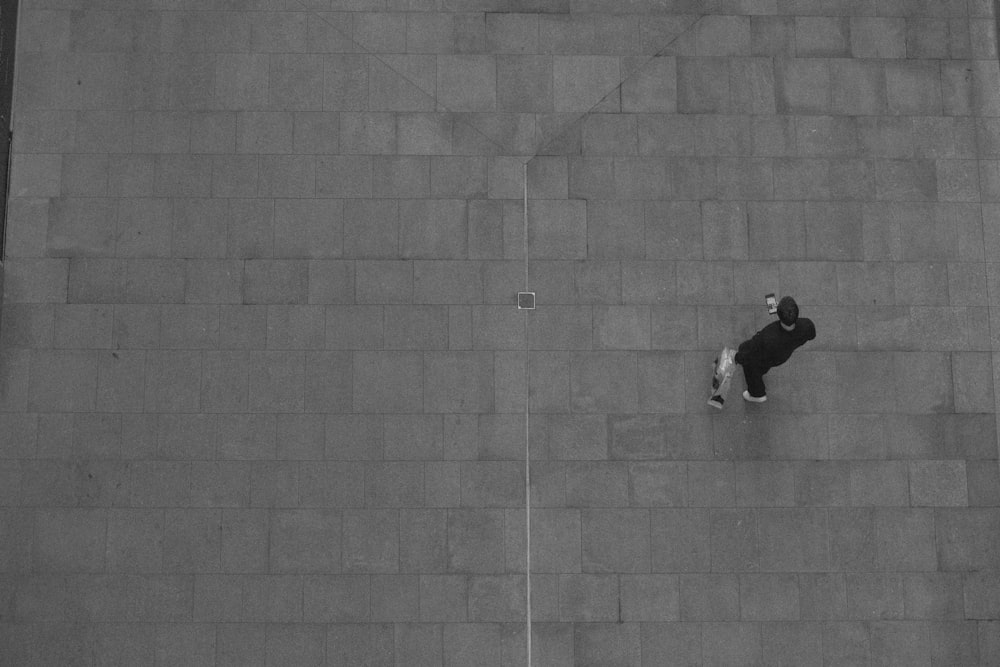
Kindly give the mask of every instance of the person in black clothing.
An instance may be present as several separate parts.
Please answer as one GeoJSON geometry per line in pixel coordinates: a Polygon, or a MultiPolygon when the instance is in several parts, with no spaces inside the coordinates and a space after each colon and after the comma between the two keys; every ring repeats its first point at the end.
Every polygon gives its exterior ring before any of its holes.
{"type": "Polygon", "coordinates": [[[747,389],[742,393],[745,400],[755,402],[765,402],[767,397],[763,377],[771,368],[781,365],[790,357],[794,350],[816,337],[815,326],[811,320],[798,317],[798,307],[793,298],[786,296],[781,299],[777,307],[778,321],[771,323],[759,331],[750,339],[739,345],[735,359],[743,368],[747,389]]]}

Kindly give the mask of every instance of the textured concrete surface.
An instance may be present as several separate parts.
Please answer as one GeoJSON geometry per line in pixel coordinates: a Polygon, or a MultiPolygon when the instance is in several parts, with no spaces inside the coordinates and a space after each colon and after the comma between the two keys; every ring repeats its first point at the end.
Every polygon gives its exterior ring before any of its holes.
{"type": "Polygon", "coordinates": [[[525,442],[530,445],[532,665],[781,665],[994,665],[1000,663],[1000,478],[997,461],[1000,295],[1000,76],[992,0],[727,1],[601,0],[22,0],[0,363],[0,663],[15,665],[283,665],[505,666],[526,664],[525,442]],[[766,325],[765,292],[794,295],[819,336],[767,377],[768,403],[744,406],[740,376],[722,414],[705,405],[712,355],[766,325]],[[515,293],[536,291],[537,310],[518,312],[515,293]]]}

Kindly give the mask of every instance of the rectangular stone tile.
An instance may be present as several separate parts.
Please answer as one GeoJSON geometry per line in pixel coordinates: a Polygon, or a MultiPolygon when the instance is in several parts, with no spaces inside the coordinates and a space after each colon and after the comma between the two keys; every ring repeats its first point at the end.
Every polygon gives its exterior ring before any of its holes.
{"type": "Polygon", "coordinates": [[[740,574],[739,579],[740,601],[740,616],[742,620],[757,621],[793,621],[799,619],[799,588],[797,574],[740,574]]]}
{"type": "Polygon", "coordinates": [[[829,534],[829,525],[826,512],[822,510],[806,509],[760,509],[758,513],[758,526],[760,545],[760,570],[765,571],[820,571],[829,567],[830,555],[827,541],[829,534]]]}
{"type": "Polygon", "coordinates": [[[757,531],[757,516],[754,510],[745,510],[713,509],[710,514],[710,523],[712,542],[710,566],[713,572],[734,572],[755,571],[759,568],[760,556],[760,549],[757,531]]]}
{"type": "Polygon", "coordinates": [[[218,347],[220,325],[219,320],[219,308],[214,305],[196,305],[166,304],[161,307],[160,348],[165,349],[212,349],[218,347]]]}
{"type": "Polygon", "coordinates": [[[914,461],[909,463],[910,504],[915,507],[922,506],[968,506],[968,491],[966,485],[965,461],[914,461]]]}
{"type": "Polygon", "coordinates": [[[618,617],[618,602],[619,598],[617,578],[609,574],[561,574],[559,578],[559,611],[560,621],[587,622],[615,621],[618,617]]]}
{"type": "Polygon", "coordinates": [[[622,464],[610,462],[570,462],[565,465],[565,505],[569,507],[628,507],[628,477],[627,468],[622,464]]]}
{"type": "Polygon", "coordinates": [[[523,467],[512,461],[470,461],[462,463],[460,467],[461,483],[461,506],[466,507],[515,507],[523,503],[524,493],[524,478],[523,467]]]}
{"type": "Polygon", "coordinates": [[[847,574],[846,579],[849,617],[867,620],[903,619],[905,611],[905,575],[897,573],[861,573],[859,574],[847,574]]]}
{"type": "Polygon", "coordinates": [[[461,510],[449,510],[447,514],[447,567],[450,572],[469,573],[500,573],[503,569],[503,511],[490,509],[465,509],[461,510]]]}
{"type": "Polygon", "coordinates": [[[220,544],[221,510],[184,509],[186,510],[167,510],[164,518],[163,541],[163,569],[168,572],[216,572],[220,566],[220,544]]]}
{"type": "Polygon", "coordinates": [[[574,353],[571,363],[571,401],[574,411],[583,412],[633,412],[638,404],[636,367],[634,365],[635,356],[625,352],[574,353]]]}
{"type": "Polygon", "coordinates": [[[250,361],[249,396],[250,409],[254,411],[279,412],[299,412],[303,410],[304,394],[305,357],[303,353],[297,352],[269,351],[252,353],[250,361]]]}
{"type": "Polygon", "coordinates": [[[739,618],[739,581],[737,575],[727,574],[683,574],[679,576],[680,594],[680,619],[686,621],[714,621],[735,620],[739,618]]]}
{"type": "Polygon", "coordinates": [[[609,56],[594,56],[575,55],[553,57],[553,102],[556,111],[577,112],[585,112],[604,100],[605,96],[616,88],[621,81],[620,65],[616,58],[609,56]]]}
{"type": "Polygon", "coordinates": [[[821,626],[814,624],[791,622],[779,622],[762,626],[762,640],[763,660],[767,663],[775,661],[786,660],[802,665],[823,665],[822,636],[821,626]]]}
{"type": "Polygon", "coordinates": [[[961,509],[949,508],[934,510],[934,521],[936,537],[938,567],[943,571],[990,569],[994,567],[997,552],[995,543],[997,538],[996,527],[998,516],[994,509],[984,508],[961,509]]]}
{"type": "Polygon", "coordinates": [[[927,509],[908,509],[878,508],[876,512],[876,527],[878,563],[881,568],[893,570],[913,570],[922,571],[933,570],[938,567],[938,558],[935,550],[934,515],[932,511],[927,509]]]}
{"type": "Polygon", "coordinates": [[[269,564],[270,571],[278,573],[304,573],[339,572],[342,543],[341,532],[341,513],[335,510],[285,510],[275,512],[272,516],[269,533],[270,537],[269,564]]]}
{"type": "Polygon", "coordinates": [[[904,605],[906,619],[945,619],[958,620],[964,618],[964,605],[961,575],[949,573],[915,573],[904,576],[904,605]]]}
{"type": "Polygon", "coordinates": [[[798,574],[799,592],[799,611],[801,619],[805,621],[814,620],[833,620],[846,618],[847,597],[846,580],[844,575],[832,573],[820,573],[818,574],[798,574]]]}
{"type": "Polygon", "coordinates": [[[628,572],[637,573],[649,571],[650,561],[649,513],[645,510],[603,510],[593,509],[583,511],[581,518],[583,557],[582,567],[585,572],[628,572]]]}
{"type": "Polygon", "coordinates": [[[850,462],[849,482],[850,504],[857,506],[904,506],[909,504],[909,482],[905,465],[899,461],[850,462]]]}

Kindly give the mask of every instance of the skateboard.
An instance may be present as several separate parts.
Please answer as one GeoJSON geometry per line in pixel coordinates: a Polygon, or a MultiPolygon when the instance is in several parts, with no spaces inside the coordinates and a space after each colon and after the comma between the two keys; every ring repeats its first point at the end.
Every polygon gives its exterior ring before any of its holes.
{"type": "Polygon", "coordinates": [[[736,365],[735,360],[736,350],[725,346],[714,363],[714,371],[711,384],[711,393],[707,404],[721,410],[724,406],[736,365]]]}

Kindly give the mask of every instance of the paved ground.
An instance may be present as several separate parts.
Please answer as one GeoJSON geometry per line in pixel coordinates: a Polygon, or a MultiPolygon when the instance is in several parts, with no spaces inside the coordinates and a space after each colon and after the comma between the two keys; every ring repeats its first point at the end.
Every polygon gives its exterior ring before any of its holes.
{"type": "Polygon", "coordinates": [[[22,0],[13,162],[0,359],[0,663],[14,665],[526,665],[525,443],[530,447],[533,665],[1000,665],[1000,499],[996,422],[1000,305],[1000,78],[991,0],[129,0],[22,0]],[[705,405],[712,355],[768,322],[763,294],[794,295],[819,336],[768,377],[769,402],[745,407],[740,376],[724,413],[705,405]],[[524,313],[513,306],[526,272],[539,307],[524,313]],[[524,164],[529,188],[525,266],[524,164]]]}

